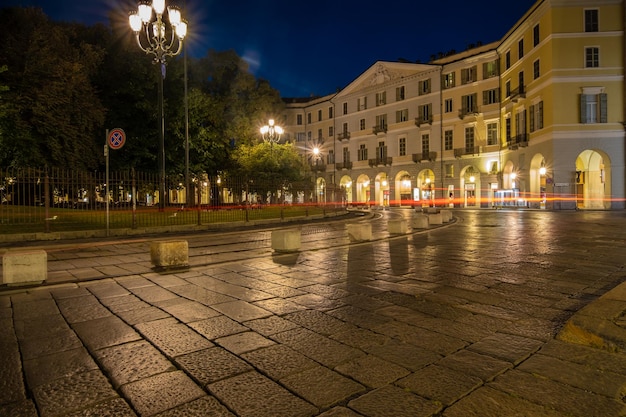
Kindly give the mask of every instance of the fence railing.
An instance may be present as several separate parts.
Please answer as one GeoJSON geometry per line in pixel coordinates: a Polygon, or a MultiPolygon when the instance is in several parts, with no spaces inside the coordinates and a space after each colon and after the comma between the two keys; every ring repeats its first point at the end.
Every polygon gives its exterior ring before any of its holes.
{"type": "Polygon", "coordinates": [[[277,177],[265,180],[222,176],[194,178],[187,190],[182,179],[166,178],[166,195],[159,195],[159,175],[132,171],[110,172],[107,183],[106,174],[101,172],[80,172],[63,169],[0,169],[0,233],[57,232],[64,231],[117,229],[122,228],[144,228],[177,225],[199,225],[228,222],[250,222],[264,219],[311,215],[343,210],[340,204],[320,200],[311,181],[290,183],[277,177]]]}

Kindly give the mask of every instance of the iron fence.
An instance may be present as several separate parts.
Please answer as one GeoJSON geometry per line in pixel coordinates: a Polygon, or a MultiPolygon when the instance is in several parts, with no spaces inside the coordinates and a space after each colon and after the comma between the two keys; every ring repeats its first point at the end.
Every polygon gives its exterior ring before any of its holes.
{"type": "Polygon", "coordinates": [[[130,171],[110,172],[107,178],[104,172],[85,172],[56,168],[44,169],[28,168],[0,169],[0,229],[2,233],[51,232],[132,228],[144,228],[177,225],[199,225],[228,222],[247,222],[278,217],[303,216],[342,210],[341,205],[320,200],[310,181],[291,183],[277,177],[264,180],[234,177],[227,175],[197,177],[192,180],[188,190],[183,181],[177,178],[166,178],[166,192],[164,196],[159,195],[159,174],[130,171]]]}

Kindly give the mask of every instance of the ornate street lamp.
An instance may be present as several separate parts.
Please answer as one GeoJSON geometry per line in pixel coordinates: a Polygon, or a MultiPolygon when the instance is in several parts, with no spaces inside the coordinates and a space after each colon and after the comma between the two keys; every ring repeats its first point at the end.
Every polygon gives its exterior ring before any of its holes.
{"type": "Polygon", "coordinates": [[[268,124],[260,128],[260,130],[263,140],[273,145],[273,143],[279,143],[280,137],[284,132],[283,128],[277,125],[275,125],[275,121],[271,118],[268,122],[268,124]]]}
{"type": "Polygon", "coordinates": [[[187,32],[187,24],[182,18],[180,10],[172,6],[168,7],[165,15],[165,0],[153,0],[152,3],[143,2],[139,3],[137,11],[129,14],[129,23],[136,36],[137,42],[141,50],[147,54],[153,56],[154,63],[158,65],[159,70],[158,83],[159,108],[160,168],[160,185],[159,208],[163,211],[165,203],[165,152],[164,139],[165,131],[164,114],[163,83],[166,73],[166,58],[178,55],[182,50],[183,41],[187,32]]]}

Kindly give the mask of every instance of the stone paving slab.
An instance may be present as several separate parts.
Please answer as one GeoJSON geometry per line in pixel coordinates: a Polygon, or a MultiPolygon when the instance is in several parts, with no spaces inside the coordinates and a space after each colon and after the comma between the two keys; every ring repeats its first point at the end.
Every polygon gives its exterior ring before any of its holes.
{"type": "MultiPolygon", "coordinates": [[[[80,245],[52,250],[61,259],[108,258],[96,264],[127,269],[126,275],[0,292],[0,357],[7,360],[0,362],[0,415],[129,416],[426,416],[626,416],[626,354],[572,343],[554,337],[565,325],[585,316],[610,321],[620,328],[623,262],[615,245],[595,250],[596,237],[605,234],[626,240],[626,214],[612,213],[487,212],[461,211],[453,224],[405,236],[386,238],[385,219],[411,215],[411,210],[384,210],[373,222],[375,240],[364,244],[349,244],[343,228],[320,224],[303,233],[303,249],[296,255],[276,256],[265,246],[269,231],[253,237],[246,233],[188,237],[195,267],[171,274],[157,274],[143,261],[148,243],[80,245]]],[[[59,283],[72,276],[71,265],[54,264],[59,283]]]]}

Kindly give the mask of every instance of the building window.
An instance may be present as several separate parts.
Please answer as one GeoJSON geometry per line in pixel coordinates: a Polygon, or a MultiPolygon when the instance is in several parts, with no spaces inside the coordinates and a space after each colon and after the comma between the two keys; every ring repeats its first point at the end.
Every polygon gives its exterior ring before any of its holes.
{"type": "Polygon", "coordinates": [[[331,125],[328,129],[328,135],[329,137],[333,137],[334,135],[334,127],[332,126],[331,125]]]}
{"type": "Polygon", "coordinates": [[[487,123],[486,127],[487,131],[487,145],[491,146],[492,145],[497,145],[498,143],[498,124],[494,122],[492,123],[487,123]]]}
{"type": "Polygon", "coordinates": [[[396,123],[404,122],[408,120],[408,109],[404,109],[396,111],[396,123]]]}
{"type": "Polygon", "coordinates": [[[365,119],[360,119],[360,130],[365,130],[365,119]]]}
{"type": "Polygon", "coordinates": [[[454,178],[454,165],[452,164],[446,164],[445,167],[445,177],[448,178],[454,178]]]}
{"type": "Polygon", "coordinates": [[[335,150],[331,149],[329,151],[328,149],[327,162],[329,164],[334,164],[335,162],[335,158],[334,151],[335,150]]]}
{"type": "Polygon", "coordinates": [[[307,133],[307,141],[309,141],[309,143],[312,139],[312,133],[313,132],[309,131],[307,133]]]}
{"type": "Polygon", "coordinates": [[[323,134],[322,129],[318,129],[318,141],[324,140],[323,139],[323,134]]]}
{"type": "Polygon", "coordinates": [[[376,94],[376,106],[380,106],[386,104],[386,92],[383,91],[376,94]]]}
{"type": "Polygon", "coordinates": [[[539,44],[540,40],[540,32],[539,28],[540,28],[539,24],[538,24],[533,27],[533,46],[535,47],[539,44]]]}
{"type": "Polygon", "coordinates": [[[358,161],[364,161],[368,159],[368,155],[366,146],[365,144],[361,144],[358,151],[358,161]]]}
{"type": "Polygon", "coordinates": [[[432,123],[432,104],[428,104],[424,105],[418,106],[418,120],[420,124],[423,123],[432,123]]]}
{"type": "Polygon", "coordinates": [[[452,98],[448,98],[450,99],[445,99],[445,112],[448,113],[453,112],[453,102],[452,98]]]}
{"type": "Polygon", "coordinates": [[[510,117],[507,117],[505,120],[505,129],[506,141],[509,142],[511,141],[511,121],[510,117]]]}
{"type": "Polygon", "coordinates": [[[529,127],[531,133],[535,131],[543,128],[543,102],[541,101],[536,104],[530,106],[529,111],[530,118],[529,123],[529,127]]]}
{"type": "Polygon", "coordinates": [[[306,134],[303,132],[298,132],[296,135],[296,141],[299,142],[304,142],[306,137],[306,134]]]}
{"type": "Polygon", "coordinates": [[[495,60],[494,61],[483,63],[483,79],[486,79],[494,77],[498,75],[498,62],[499,61],[495,60]]]}
{"type": "Polygon", "coordinates": [[[451,88],[455,86],[455,74],[456,73],[453,72],[446,74],[443,75],[443,88],[446,89],[451,88]]]}
{"type": "Polygon", "coordinates": [[[357,99],[357,110],[359,111],[368,109],[367,108],[367,97],[361,97],[357,99]]]}
{"type": "Polygon", "coordinates": [[[387,157],[387,146],[385,146],[385,142],[379,142],[377,147],[376,150],[376,156],[379,161],[384,161],[387,157]]]}
{"type": "Polygon", "coordinates": [[[381,114],[383,115],[377,115],[376,118],[376,127],[380,130],[385,130],[386,132],[387,126],[387,115],[385,114],[381,114]]]}
{"type": "Polygon", "coordinates": [[[585,67],[588,68],[595,68],[599,67],[599,48],[597,47],[589,47],[585,48],[585,67]]]}
{"type": "Polygon", "coordinates": [[[524,55],[524,40],[522,39],[520,39],[518,43],[518,59],[522,59],[524,55]]]}
{"type": "Polygon", "coordinates": [[[302,114],[298,114],[297,117],[297,125],[302,125],[303,123],[303,116],[302,114]]]}
{"type": "Polygon", "coordinates": [[[461,109],[463,114],[473,113],[477,113],[478,111],[477,100],[477,95],[478,94],[475,93],[463,96],[462,97],[462,109],[461,109]]]}
{"type": "Polygon", "coordinates": [[[422,151],[423,157],[429,156],[428,155],[430,151],[429,146],[429,134],[426,134],[422,135],[422,151]]]}
{"type": "Polygon", "coordinates": [[[466,127],[465,130],[465,147],[466,153],[474,153],[474,148],[475,144],[474,137],[474,127],[466,127]]]}
{"type": "Polygon", "coordinates": [[[349,103],[345,102],[343,104],[343,115],[347,115],[348,113],[348,104],[349,103]]]}
{"type": "Polygon", "coordinates": [[[518,74],[518,91],[521,95],[522,94],[525,92],[524,73],[525,72],[521,71],[518,74]]]}
{"type": "Polygon", "coordinates": [[[343,162],[346,163],[350,162],[350,156],[349,149],[348,147],[344,147],[342,151],[343,157],[343,162]]]}
{"type": "Polygon", "coordinates": [[[596,94],[584,93],[580,97],[580,103],[581,123],[585,124],[594,123],[607,123],[607,94],[603,93],[596,94]]]}
{"type": "Polygon", "coordinates": [[[515,117],[516,129],[516,133],[517,135],[521,135],[526,134],[526,110],[516,113],[515,117]]]}
{"type": "Polygon", "coordinates": [[[585,23],[584,21],[585,27],[585,32],[599,32],[599,28],[598,9],[589,9],[584,11],[584,15],[585,23]]]}
{"type": "Polygon", "coordinates": [[[333,107],[329,107],[328,110],[329,119],[332,119],[333,117],[333,107]]]}
{"type": "Polygon", "coordinates": [[[539,59],[533,62],[533,79],[535,80],[539,78],[540,76],[540,61],[539,59]]]}
{"type": "Polygon", "coordinates": [[[403,86],[401,86],[396,88],[396,101],[401,101],[405,99],[405,87],[403,86]]]}
{"type": "Polygon", "coordinates": [[[427,80],[423,80],[419,82],[419,89],[418,94],[420,95],[429,94],[431,91],[431,81],[432,80],[428,79],[427,80]]]}
{"type": "Polygon", "coordinates": [[[511,89],[510,80],[507,80],[505,84],[505,97],[507,97],[507,98],[511,96],[511,89]]]}
{"type": "Polygon", "coordinates": [[[474,82],[477,80],[477,68],[478,67],[474,66],[469,68],[465,68],[461,70],[461,84],[466,84],[474,82]]]}
{"type": "Polygon", "coordinates": [[[483,91],[483,103],[484,105],[495,104],[499,102],[499,88],[494,88],[496,89],[492,89],[483,91]]]}
{"type": "Polygon", "coordinates": [[[453,148],[453,130],[446,130],[444,133],[444,149],[447,150],[452,150],[453,148]]]}
{"type": "Polygon", "coordinates": [[[348,124],[347,122],[344,122],[342,128],[343,129],[342,131],[344,136],[348,136],[346,135],[349,133],[348,124]]]}
{"type": "Polygon", "coordinates": [[[405,137],[401,137],[400,139],[399,137],[399,156],[405,156],[406,154],[406,139],[405,137]]]}
{"type": "Polygon", "coordinates": [[[507,51],[505,55],[505,69],[509,69],[511,66],[511,58],[510,51],[507,51]]]}
{"type": "Polygon", "coordinates": [[[320,108],[318,111],[318,121],[322,121],[322,111],[320,108]]]}

